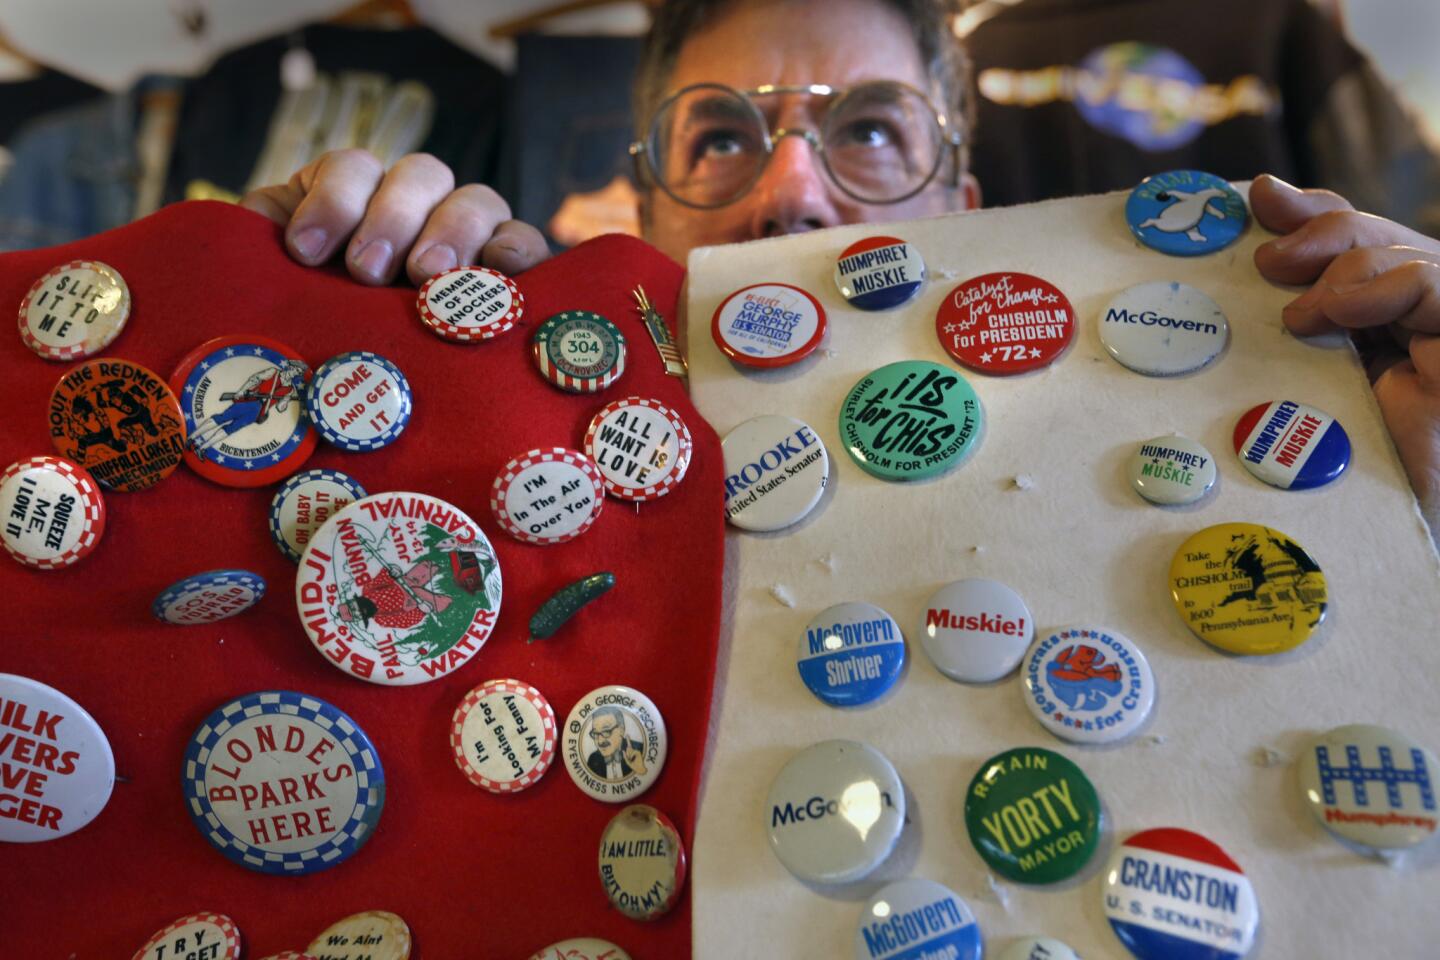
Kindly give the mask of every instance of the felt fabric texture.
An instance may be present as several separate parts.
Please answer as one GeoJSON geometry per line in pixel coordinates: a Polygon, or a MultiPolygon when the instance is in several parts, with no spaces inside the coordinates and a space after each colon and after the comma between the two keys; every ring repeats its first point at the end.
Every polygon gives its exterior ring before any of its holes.
{"type": "MultiPolygon", "coordinates": [[[[519,678],[541,689],[562,723],[573,704],[594,687],[623,682],[653,698],[669,729],[669,757],[656,785],[639,799],[672,816],[688,844],[692,836],[717,649],[723,552],[721,458],[717,439],[662,364],[629,296],[638,283],[672,324],[684,271],[641,241],[616,236],[593,241],[515,278],[527,301],[521,326],[490,342],[462,346],[437,339],[418,321],[413,288],[363,288],[335,269],[304,269],[285,256],[276,226],[248,211],[212,202],[172,206],[136,224],[67,246],[0,256],[0,302],[17,307],[31,282],[57,262],[96,258],[120,270],[135,297],[129,326],[104,355],[139,362],[167,378],[184,355],[211,337],[248,332],[295,347],[313,367],[343,350],[369,349],[396,361],[416,391],[414,417],[406,433],[382,451],[349,454],[322,443],[307,465],[348,471],[370,491],[415,490],[448,500],[477,520],[496,547],[505,583],[498,625],[481,652],[450,676],[412,688],[371,685],[341,673],[311,646],[296,615],[293,565],[270,539],[266,516],[274,486],[242,491],[209,483],[184,467],[150,491],[107,494],[108,526],[94,554],[69,569],[39,573],[0,557],[0,594],[7,598],[0,669],[46,682],[73,697],[103,725],[115,753],[118,778],[110,804],[91,825],[46,843],[4,845],[4,956],[95,960],[129,957],[154,931],[193,911],[218,911],[236,920],[251,958],[304,947],[333,921],[354,912],[383,908],[408,920],[420,958],[520,957],[570,936],[598,936],[621,944],[638,960],[689,956],[690,898],[656,923],[639,925],[608,908],[595,859],[602,828],[621,809],[579,792],[558,758],[536,787],[499,797],[471,785],[457,767],[448,741],[452,712],[468,690],[492,678],[519,678]],[[347,711],[377,744],[389,793],[376,834],[349,862],[303,877],[271,877],[236,866],[209,845],[185,813],[180,784],[184,748],[202,719],[231,698],[264,689],[297,689],[347,711]],[[682,414],[695,438],[688,477],[667,497],[637,506],[608,498],[595,526],[573,542],[551,547],[524,545],[500,531],[488,506],[491,481],[507,459],[538,446],[580,447],[590,418],[607,402],[630,394],[655,398],[682,414]],[[542,380],[530,357],[530,334],[544,317],[578,307],[614,320],[628,339],[629,368],[617,384],[597,396],[565,394],[542,380]],[[217,624],[179,628],[154,621],[149,606],[159,592],[182,577],[223,566],[249,569],[266,577],[270,591],[256,609],[217,624]],[[527,645],[529,616],[559,587],[599,570],[614,571],[619,585],[548,640],[527,645]]],[[[42,360],[11,329],[0,341],[0,465],[52,451],[45,412],[51,389],[70,365],[42,360]]]]}

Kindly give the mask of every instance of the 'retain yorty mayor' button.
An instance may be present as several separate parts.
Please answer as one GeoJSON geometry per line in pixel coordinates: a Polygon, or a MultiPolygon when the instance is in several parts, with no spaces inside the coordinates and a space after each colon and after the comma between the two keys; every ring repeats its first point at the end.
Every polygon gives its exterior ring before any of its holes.
{"type": "Polygon", "coordinates": [[[965,820],[972,844],[990,868],[1010,880],[1030,884],[1047,884],[1067,879],[1084,868],[1097,848],[1103,824],[1102,810],[1095,788],[1079,767],[1062,755],[1042,748],[1025,747],[1006,751],[985,762],[970,783],[964,806],[965,820]]]}

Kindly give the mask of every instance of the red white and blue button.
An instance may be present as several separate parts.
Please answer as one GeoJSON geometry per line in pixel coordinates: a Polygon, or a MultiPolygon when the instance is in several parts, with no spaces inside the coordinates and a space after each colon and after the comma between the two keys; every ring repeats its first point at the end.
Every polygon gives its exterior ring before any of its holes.
{"type": "Polygon", "coordinates": [[[1268,484],[1283,489],[1300,490],[1316,488],[1332,482],[1342,474],[1350,462],[1352,449],[1348,434],[1336,419],[1316,408],[1290,400],[1258,404],[1241,417],[1234,430],[1234,445],[1241,464],[1255,477],[1268,484]]]}
{"type": "Polygon", "coordinates": [[[1154,675],[1143,653],[1133,641],[1115,631],[1085,626],[1074,626],[1038,634],[1025,656],[1022,671],[1022,688],[1025,702],[1037,720],[1056,737],[1076,743],[1094,744],[1117,742],[1135,733],[1144,723],[1153,705],[1156,687],[1154,675]]]}
{"type": "Polygon", "coordinates": [[[316,370],[306,389],[307,409],[317,431],[328,443],[350,452],[361,452],[379,449],[395,441],[408,426],[413,410],[413,392],[404,374],[388,359],[368,351],[353,351],[331,358],[316,370]]]}
{"type": "Polygon", "coordinates": [[[730,295],[718,306],[712,318],[712,336],[721,352],[737,363],[750,367],[771,368],[793,364],[811,354],[819,346],[826,332],[827,321],[824,309],[815,297],[803,289],[785,283],[762,283],[743,288],[730,295]]]}
{"type": "Polygon", "coordinates": [[[875,236],[858,241],[845,249],[838,258],[834,272],[834,280],[842,296],[853,306],[866,311],[880,311],[902,305],[914,297],[924,283],[926,272],[924,263],[917,250],[906,241],[890,236],[875,236]]]}
{"type": "Polygon", "coordinates": [[[944,885],[924,878],[908,878],[887,884],[868,902],[861,915],[854,943],[855,960],[925,960],[932,957],[950,960],[979,960],[982,950],[980,930],[975,917],[965,901],[944,885]]]}
{"type": "Polygon", "coordinates": [[[869,603],[847,602],[827,608],[810,621],[800,639],[797,664],[802,681],[817,698],[831,706],[846,707],[869,703],[881,697],[893,687],[903,671],[905,660],[905,639],[895,621],[886,611],[869,603]]]}
{"type": "Polygon", "coordinates": [[[193,625],[211,623],[234,616],[251,608],[265,596],[266,583],[263,577],[245,570],[215,570],[184,578],[162,591],[152,604],[152,614],[163,622],[179,625],[193,625]]]}

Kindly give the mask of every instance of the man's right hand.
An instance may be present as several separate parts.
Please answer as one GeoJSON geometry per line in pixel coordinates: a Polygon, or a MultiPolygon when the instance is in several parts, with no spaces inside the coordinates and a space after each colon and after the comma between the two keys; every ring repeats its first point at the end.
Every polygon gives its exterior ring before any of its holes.
{"type": "Polygon", "coordinates": [[[549,257],[548,245],[535,227],[512,218],[508,204],[491,188],[475,183],[456,188],[452,170],[429,154],[407,154],[386,172],[377,158],[361,149],[328,152],[295,173],[287,184],[258,188],[245,196],[240,205],[264,215],[285,227],[285,244],[293,259],[310,266],[326,263],[343,247],[347,269],[358,282],[379,286],[392,283],[403,263],[409,282],[418,285],[432,275],[457,266],[480,264],[512,276],[549,257]]]}

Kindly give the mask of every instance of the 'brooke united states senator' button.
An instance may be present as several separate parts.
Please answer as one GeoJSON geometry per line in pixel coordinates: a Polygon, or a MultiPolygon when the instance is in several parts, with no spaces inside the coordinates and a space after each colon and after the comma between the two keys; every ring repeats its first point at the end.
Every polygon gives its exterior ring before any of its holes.
{"type": "Polygon", "coordinates": [[[876,369],[856,383],[842,403],[839,418],[839,434],[848,454],[864,471],[883,480],[895,481],[930,478],[964,461],[974,449],[983,431],[984,416],[978,397],[964,377],[950,368],[929,361],[901,361],[876,369]]]}
{"type": "Polygon", "coordinates": [[[862,912],[855,940],[855,960],[919,960],[930,957],[952,960],[979,960],[982,950],[979,926],[966,902],[942,884],[924,878],[910,878],[887,884],[868,902],[862,912]]]}
{"type": "Polygon", "coordinates": [[[1316,408],[1288,400],[1257,405],[1240,418],[1234,432],[1234,446],[1243,466],[1254,476],[1266,483],[1284,489],[1302,490],[1322,486],[1338,478],[1351,460],[1351,444],[1346,432],[1337,420],[1316,408]]]}
{"type": "Polygon", "coordinates": [[[905,661],[904,637],[894,619],[881,608],[863,602],[848,602],[826,608],[809,623],[800,639],[797,664],[803,682],[817,698],[833,706],[853,706],[873,702],[892,688],[903,670],[905,661]]]}
{"type": "Polygon", "coordinates": [[[1217,474],[1213,456],[1203,445],[1187,437],[1172,435],[1149,440],[1141,444],[1132,456],[1128,467],[1132,487],[1145,499],[1160,505],[1180,505],[1194,502],[1202,498],[1214,484],[1217,474]]]}
{"type": "Polygon", "coordinates": [[[1233,243],[1244,230],[1248,217],[1245,201],[1228,182],[1212,174],[1189,169],[1162,173],[1146,178],[1130,194],[1125,207],[1126,220],[1135,236],[1148,247],[1170,255],[1191,256],[1215,252],[1233,243]]]}
{"type": "Polygon", "coordinates": [[[1073,742],[1094,744],[1115,742],[1130,736],[1142,726],[1154,703],[1156,681],[1147,660],[1135,643],[1117,632],[1085,626],[1075,626],[1040,634],[1026,653],[1022,675],[1024,700],[1037,720],[1056,737],[1073,742]]]}
{"type": "Polygon", "coordinates": [[[1324,827],[1340,838],[1373,850],[1399,850],[1423,845],[1435,837],[1439,813],[1436,796],[1440,783],[1440,764],[1433,753],[1405,734],[1383,727],[1363,724],[1338,727],[1316,738],[1302,751],[1298,760],[1301,791],[1313,814],[1324,827]]]}
{"type": "Polygon", "coordinates": [[[964,811],[967,829],[975,849],[991,868],[1007,879],[1030,884],[1047,884],[1068,878],[1083,868],[1097,849],[1102,826],[1102,809],[1093,784],[1077,766],[1059,753],[1040,748],[1023,747],[1000,754],[983,763],[967,789],[964,811]]]}
{"type": "Polygon", "coordinates": [[[923,284],[926,274],[924,262],[913,245],[903,240],[888,236],[875,236],[858,241],[845,249],[838,258],[834,272],[835,283],[841,294],[852,306],[868,311],[879,311],[899,306],[914,297],[923,284]]]}
{"type": "Polygon", "coordinates": [[[1124,366],[1138,373],[1155,376],[1179,375],[1197,370],[1209,364],[1223,349],[1228,339],[1228,320],[1216,303],[1198,289],[1176,282],[1161,281],[1137,285],[1124,290],[1111,301],[1100,319],[1099,330],[1102,343],[1113,358],[1124,366]]]}
{"type": "Polygon", "coordinates": [[[762,415],[738,425],[721,441],[725,470],[725,512],[730,523],[742,529],[763,532],[782,529],[803,519],[819,502],[828,482],[829,460],[825,446],[810,425],[796,419],[778,415],[762,415]]]}
{"type": "Polygon", "coordinates": [[[968,579],[950,583],[938,589],[927,604],[920,636],[924,649],[938,670],[953,680],[972,683],[990,682],[1006,676],[1020,663],[1034,633],[1033,620],[1027,606],[1016,592],[1002,583],[985,579],[968,579]]]}

